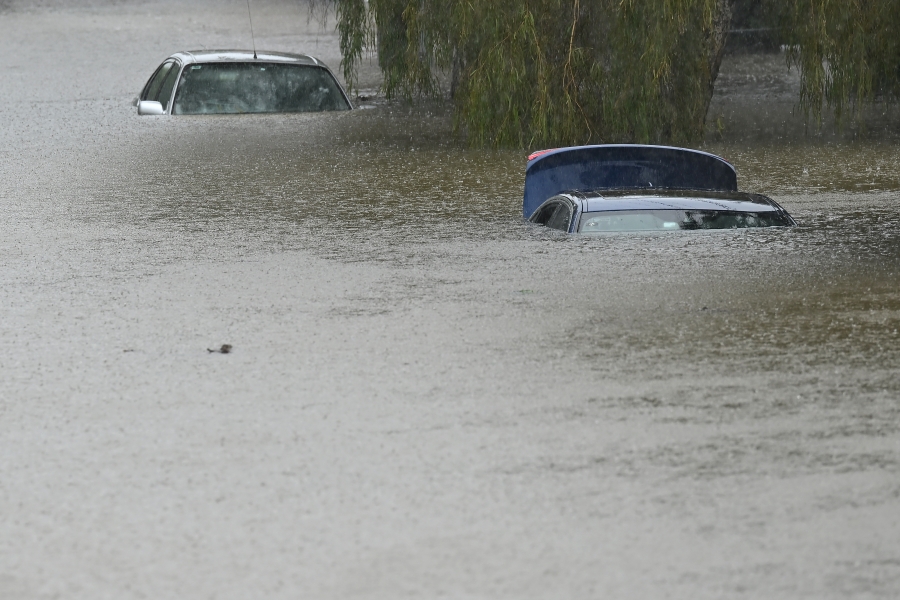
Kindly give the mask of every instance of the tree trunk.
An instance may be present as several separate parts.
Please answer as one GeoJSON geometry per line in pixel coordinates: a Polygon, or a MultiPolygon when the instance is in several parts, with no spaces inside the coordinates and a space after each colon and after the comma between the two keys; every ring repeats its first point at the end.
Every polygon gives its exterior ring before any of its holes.
{"type": "Polygon", "coordinates": [[[709,75],[707,99],[705,108],[703,112],[704,124],[706,119],[714,91],[715,84],[724,54],[728,31],[731,25],[733,0],[718,0],[712,29],[710,33],[709,48],[709,75]]]}

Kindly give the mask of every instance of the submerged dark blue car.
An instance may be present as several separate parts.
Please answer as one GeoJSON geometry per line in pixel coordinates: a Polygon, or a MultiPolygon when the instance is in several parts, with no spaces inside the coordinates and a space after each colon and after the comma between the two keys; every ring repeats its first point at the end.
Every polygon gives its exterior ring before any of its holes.
{"type": "Polygon", "coordinates": [[[528,221],[570,233],[596,233],[630,231],[655,231],[703,229],[724,229],[797,225],[792,217],[772,199],[764,195],[737,191],[736,171],[732,165],[720,157],[700,151],[673,147],[642,145],[597,145],[563,148],[536,152],[530,156],[526,171],[523,215],[528,221]]]}

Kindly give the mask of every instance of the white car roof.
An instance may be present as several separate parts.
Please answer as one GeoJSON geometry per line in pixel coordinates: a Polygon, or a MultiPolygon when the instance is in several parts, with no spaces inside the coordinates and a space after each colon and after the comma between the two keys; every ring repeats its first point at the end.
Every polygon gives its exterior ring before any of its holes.
{"type": "Polygon", "coordinates": [[[245,62],[257,60],[259,61],[324,66],[320,61],[308,55],[265,51],[257,51],[255,59],[253,50],[217,49],[205,49],[203,50],[181,51],[173,54],[168,58],[177,58],[184,64],[219,62],[245,62]]]}

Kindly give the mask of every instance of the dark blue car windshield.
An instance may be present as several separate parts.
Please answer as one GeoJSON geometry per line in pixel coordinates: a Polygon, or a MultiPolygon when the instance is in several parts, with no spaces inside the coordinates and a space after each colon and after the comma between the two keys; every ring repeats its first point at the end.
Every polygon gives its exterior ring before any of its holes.
{"type": "Polygon", "coordinates": [[[311,112],[345,110],[350,107],[333,76],[325,69],[313,66],[273,63],[248,62],[244,63],[229,62],[225,63],[207,63],[188,65],[183,71],[174,100],[172,114],[261,113],[284,112],[311,112]]]}

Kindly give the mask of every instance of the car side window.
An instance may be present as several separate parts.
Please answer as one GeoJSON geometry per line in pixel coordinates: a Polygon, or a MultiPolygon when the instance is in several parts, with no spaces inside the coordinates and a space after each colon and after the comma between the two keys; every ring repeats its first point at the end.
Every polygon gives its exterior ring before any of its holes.
{"type": "Polygon", "coordinates": [[[160,89],[175,62],[170,60],[164,63],[160,67],[152,77],[146,86],[140,100],[158,101],[160,89]]]}
{"type": "Polygon", "coordinates": [[[158,95],[158,100],[162,105],[164,110],[168,109],[168,104],[171,99],[173,90],[180,71],[179,65],[177,63],[173,63],[172,67],[169,69],[168,74],[165,78],[160,88],[158,95]]]}
{"type": "Polygon", "coordinates": [[[564,231],[568,231],[572,215],[572,211],[566,202],[560,202],[557,207],[552,216],[546,223],[546,226],[553,229],[564,231]]]}
{"type": "Polygon", "coordinates": [[[559,206],[559,202],[552,202],[542,206],[534,216],[530,219],[533,223],[546,226],[548,222],[553,216],[559,206]]]}

